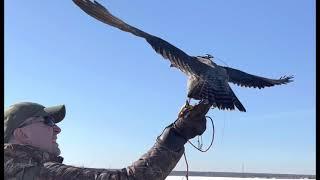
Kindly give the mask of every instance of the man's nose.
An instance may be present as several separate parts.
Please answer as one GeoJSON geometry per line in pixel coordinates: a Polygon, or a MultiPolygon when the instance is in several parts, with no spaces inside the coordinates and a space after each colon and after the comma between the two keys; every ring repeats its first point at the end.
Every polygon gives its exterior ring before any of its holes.
{"type": "Polygon", "coordinates": [[[61,131],[60,127],[59,127],[56,125],[54,125],[53,128],[53,130],[55,134],[59,134],[61,131]]]}

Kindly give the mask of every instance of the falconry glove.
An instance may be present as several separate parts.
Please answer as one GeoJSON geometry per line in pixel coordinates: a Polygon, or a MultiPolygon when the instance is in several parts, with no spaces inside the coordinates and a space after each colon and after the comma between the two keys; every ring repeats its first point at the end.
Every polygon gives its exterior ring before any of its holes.
{"type": "Polygon", "coordinates": [[[203,133],[206,129],[206,119],[205,115],[209,110],[211,105],[205,99],[198,104],[194,106],[191,105],[187,102],[180,112],[178,118],[173,124],[174,129],[182,136],[186,139],[188,140],[193,138],[198,135],[202,135],[203,133]]]}
{"type": "Polygon", "coordinates": [[[200,103],[194,106],[191,105],[187,102],[182,108],[178,115],[177,120],[173,123],[166,127],[162,134],[158,138],[158,142],[164,146],[171,150],[176,151],[180,150],[188,140],[194,138],[195,136],[203,134],[206,129],[206,120],[205,116],[209,109],[211,105],[206,101],[201,101],[200,103]]]}

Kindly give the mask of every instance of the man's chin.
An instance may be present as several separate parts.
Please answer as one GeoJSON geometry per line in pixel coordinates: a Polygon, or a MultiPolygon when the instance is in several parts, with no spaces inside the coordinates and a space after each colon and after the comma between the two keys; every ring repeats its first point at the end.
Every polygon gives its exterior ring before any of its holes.
{"type": "Polygon", "coordinates": [[[62,153],[61,152],[59,148],[57,143],[54,143],[52,147],[52,152],[50,152],[56,156],[58,156],[62,153]]]}

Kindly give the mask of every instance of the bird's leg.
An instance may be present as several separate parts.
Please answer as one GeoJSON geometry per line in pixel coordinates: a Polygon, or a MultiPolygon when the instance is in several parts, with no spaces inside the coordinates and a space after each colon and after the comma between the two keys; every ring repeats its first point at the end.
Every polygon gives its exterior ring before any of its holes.
{"type": "Polygon", "coordinates": [[[189,98],[186,100],[186,104],[185,107],[189,109],[192,108],[191,102],[191,98],[189,98]]]}
{"type": "Polygon", "coordinates": [[[186,103],[188,106],[189,106],[191,102],[191,98],[187,98],[186,103]]]}
{"type": "Polygon", "coordinates": [[[211,109],[215,109],[213,108],[217,107],[216,104],[213,104],[211,107],[211,109]]]}

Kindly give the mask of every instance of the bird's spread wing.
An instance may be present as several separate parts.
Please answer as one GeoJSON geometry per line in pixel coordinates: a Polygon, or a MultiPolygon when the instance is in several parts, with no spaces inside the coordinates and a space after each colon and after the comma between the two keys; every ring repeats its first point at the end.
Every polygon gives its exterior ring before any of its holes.
{"type": "Polygon", "coordinates": [[[183,72],[187,74],[191,73],[194,74],[198,74],[202,71],[207,70],[208,66],[198,61],[196,57],[190,56],[178,48],[160,38],[147,33],[126,23],[120,19],[111,14],[107,9],[96,1],[92,2],[89,0],[73,0],[76,5],[77,5],[84,11],[91,16],[102,22],[115,27],[123,31],[129,32],[137,36],[144,38],[153,48],[157,53],[161,55],[166,59],[168,59],[171,63],[171,67],[175,67],[179,69],[183,72]]]}
{"type": "Polygon", "coordinates": [[[268,87],[276,85],[284,84],[294,81],[292,80],[293,76],[285,76],[278,79],[271,79],[253,75],[249,74],[239,70],[228,67],[222,67],[226,70],[229,77],[229,79],[228,81],[237,85],[241,86],[258,88],[260,89],[261,88],[268,87]]]}

